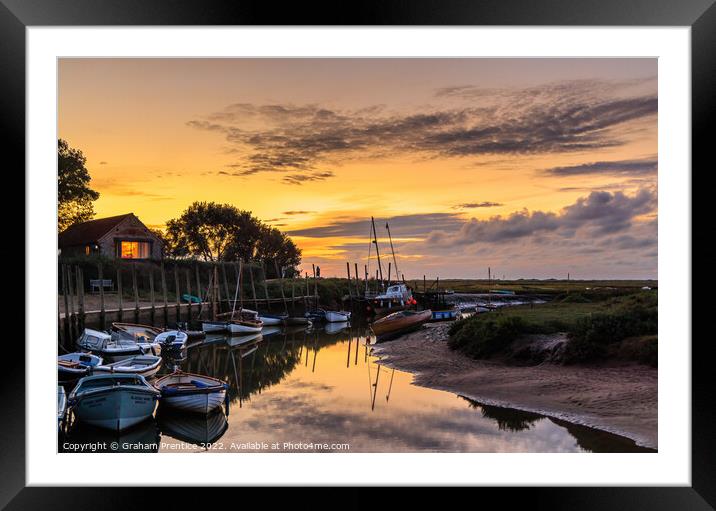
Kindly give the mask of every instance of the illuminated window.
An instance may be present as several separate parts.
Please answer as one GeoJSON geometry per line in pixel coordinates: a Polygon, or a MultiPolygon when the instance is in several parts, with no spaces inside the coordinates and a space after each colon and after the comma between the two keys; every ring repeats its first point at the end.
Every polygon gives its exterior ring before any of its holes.
{"type": "Polygon", "coordinates": [[[150,249],[149,242],[127,241],[121,241],[119,248],[119,256],[124,259],[148,259],[149,257],[150,249]]]}
{"type": "Polygon", "coordinates": [[[85,248],[85,253],[86,255],[90,255],[90,247],[88,244],[85,248]]]}

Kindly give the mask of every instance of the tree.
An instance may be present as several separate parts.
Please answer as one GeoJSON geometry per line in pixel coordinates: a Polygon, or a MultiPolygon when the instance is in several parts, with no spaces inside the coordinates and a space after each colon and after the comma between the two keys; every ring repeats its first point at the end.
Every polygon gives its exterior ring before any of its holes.
{"type": "Polygon", "coordinates": [[[267,261],[268,265],[266,269],[268,275],[277,277],[275,267],[277,264],[279,271],[284,270],[286,277],[293,277],[298,273],[296,267],[301,263],[301,251],[287,235],[276,228],[264,226],[259,240],[256,247],[255,258],[260,260],[267,261]]]}
{"type": "Polygon", "coordinates": [[[89,186],[91,178],[86,167],[86,158],[80,150],[71,148],[65,140],[59,138],[58,143],[58,228],[61,232],[73,224],[90,220],[94,215],[93,202],[99,198],[99,193],[93,190],[89,186]]]}
{"type": "Polygon", "coordinates": [[[208,261],[266,260],[271,274],[275,274],[274,261],[282,268],[294,273],[301,259],[301,251],[284,233],[263,223],[247,211],[240,210],[231,205],[208,202],[195,202],[186,209],[179,218],[169,220],[163,238],[165,245],[165,254],[174,257],[198,257],[208,261]]]}

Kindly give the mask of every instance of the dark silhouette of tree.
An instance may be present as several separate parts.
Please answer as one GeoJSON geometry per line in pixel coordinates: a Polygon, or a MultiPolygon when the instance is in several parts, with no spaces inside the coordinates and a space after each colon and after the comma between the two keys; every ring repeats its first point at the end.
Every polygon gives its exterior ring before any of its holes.
{"type": "Polygon", "coordinates": [[[301,252],[287,236],[277,229],[267,226],[247,211],[243,211],[231,205],[208,202],[195,202],[186,209],[179,218],[169,220],[163,237],[166,255],[176,257],[196,257],[209,261],[265,260],[268,268],[275,275],[274,261],[288,273],[295,273],[295,267],[300,264],[301,252]]]}
{"type": "Polygon", "coordinates": [[[256,246],[255,259],[266,261],[267,265],[266,270],[269,278],[282,276],[276,274],[276,266],[278,266],[279,272],[283,272],[284,277],[291,278],[295,276],[298,272],[296,268],[301,262],[301,251],[287,235],[276,228],[265,226],[262,229],[261,235],[256,246]]]}
{"type": "Polygon", "coordinates": [[[65,140],[59,138],[58,143],[58,227],[59,231],[63,231],[73,224],[90,220],[94,215],[93,202],[99,198],[99,193],[89,188],[91,178],[86,167],[86,158],[80,150],[71,148],[65,140]]]}

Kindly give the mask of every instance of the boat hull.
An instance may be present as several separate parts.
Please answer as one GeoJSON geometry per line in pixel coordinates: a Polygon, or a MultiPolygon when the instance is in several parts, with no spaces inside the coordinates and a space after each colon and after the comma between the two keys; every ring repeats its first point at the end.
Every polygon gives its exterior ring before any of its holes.
{"type": "Polygon", "coordinates": [[[432,310],[419,311],[421,312],[410,313],[403,311],[391,314],[373,323],[371,327],[378,341],[383,341],[393,339],[406,333],[419,329],[421,326],[432,318],[432,310]]]}
{"type": "Polygon", "coordinates": [[[205,415],[221,407],[225,400],[226,392],[225,390],[211,392],[179,394],[174,396],[162,395],[162,405],[189,412],[205,415]]]}
{"type": "Polygon", "coordinates": [[[78,396],[76,401],[73,405],[73,411],[79,420],[88,424],[110,430],[121,431],[133,426],[149,418],[153,413],[156,407],[158,395],[150,390],[137,387],[127,387],[117,386],[94,391],[78,396]]]}
{"type": "Polygon", "coordinates": [[[350,318],[350,313],[346,312],[327,311],[325,315],[326,322],[332,323],[347,322],[350,318]]]}
{"type": "Polygon", "coordinates": [[[285,317],[273,316],[268,316],[260,315],[259,318],[265,326],[277,326],[283,324],[285,317]]]}
{"type": "Polygon", "coordinates": [[[431,322],[447,321],[457,320],[460,316],[460,311],[457,309],[449,309],[445,310],[433,310],[432,315],[431,322]]]}
{"type": "Polygon", "coordinates": [[[226,332],[228,328],[227,323],[221,322],[202,322],[202,331],[206,333],[217,333],[226,332]]]}
{"type": "Polygon", "coordinates": [[[228,328],[230,333],[234,335],[244,335],[254,333],[260,333],[263,325],[249,325],[241,323],[229,323],[228,328]]]}

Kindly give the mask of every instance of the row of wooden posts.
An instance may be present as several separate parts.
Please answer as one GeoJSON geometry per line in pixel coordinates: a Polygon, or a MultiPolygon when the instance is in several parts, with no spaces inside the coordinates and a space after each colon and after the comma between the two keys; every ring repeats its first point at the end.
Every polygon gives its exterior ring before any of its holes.
{"type": "MultiPolygon", "coordinates": [[[[181,282],[180,273],[184,273],[186,285],[185,294],[192,295],[192,272],[188,268],[181,271],[177,265],[174,266],[174,285],[176,305],[169,305],[166,269],[162,260],[159,271],[161,278],[161,301],[157,302],[157,294],[154,287],[154,268],[150,265],[149,286],[149,317],[151,325],[156,323],[158,308],[165,326],[169,323],[169,311],[171,306],[176,308],[175,320],[180,322],[182,306],[186,309],[185,319],[187,323],[199,318],[205,305],[210,304],[212,316],[220,311],[222,302],[230,309],[234,303],[234,297],[231,293],[226,269],[227,265],[234,267],[237,282],[244,266],[243,262],[227,263],[215,263],[212,277],[207,284],[206,292],[202,292],[202,283],[198,264],[194,264],[194,275],[196,288],[200,303],[192,304],[191,300],[182,305],[181,282]],[[218,281],[218,268],[221,268],[223,288],[218,281]]],[[[117,309],[107,309],[105,302],[106,291],[102,285],[99,286],[99,311],[88,311],[85,305],[84,270],[78,265],[60,264],[61,290],[65,313],[58,315],[60,338],[61,343],[66,339],[76,339],[84,328],[87,316],[90,312],[99,315],[99,329],[106,328],[107,312],[114,312],[119,321],[125,320],[124,316],[126,312],[132,313],[134,323],[139,322],[140,310],[148,308],[140,305],[136,263],[129,264],[132,279],[133,305],[125,308],[122,285],[122,266],[117,266],[116,275],[118,305],[117,309]]],[[[289,301],[295,311],[296,303],[303,302],[306,310],[313,304],[318,304],[318,287],[314,268],[314,288],[311,294],[308,274],[305,280],[305,295],[301,285],[297,296],[295,281],[291,285],[291,297],[287,298],[283,285],[283,277],[276,267],[279,276],[281,298],[270,298],[267,282],[265,266],[262,265],[264,299],[257,296],[253,265],[249,265],[250,286],[252,295],[250,301],[258,311],[260,304],[270,310],[271,304],[282,304],[287,313],[289,301]]],[[[98,262],[97,271],[99,281],[106,279],[102,263],[98,262]]],[[[243,303],[243,296],[238,297],[243,303]]]]}

